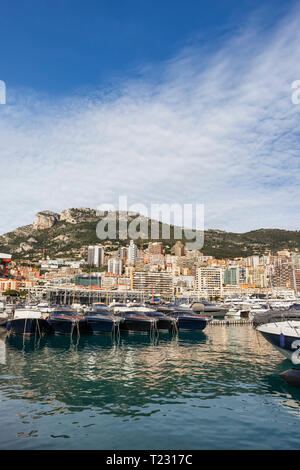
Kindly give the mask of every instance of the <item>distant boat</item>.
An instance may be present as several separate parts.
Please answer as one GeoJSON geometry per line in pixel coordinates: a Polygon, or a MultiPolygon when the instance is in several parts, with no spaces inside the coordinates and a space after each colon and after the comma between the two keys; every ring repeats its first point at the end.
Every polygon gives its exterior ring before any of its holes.
{"type": "Polygon", "coordinates": [[[200,300],[202,301],[193,302],[190,308],[195,312],[208,314],[216,318],[218,317],[223,319],[228,309],[227,307],[221,306],[208,302],[204,300],[200,300]]]}
{"type": "Polygon", "coordinates": [[[270,343],[282,354],[293,362],[293,364],[300,364],[300,320],[293,320],[289,321],[274,322],[263,324],[257,327],[257,330],[263,335],[266,340],[270,343]]]}
{"type": "Polygon", "coordinates": [[[269,310],[265,310],[265,312],[255,313],[253,316],[253,325],[256,326],[269,323],[276,323],[291,320],[300,320],[300,310],[292,305],[289,309],[281,310],[282,309],[272,310],[274,309],[269,310]]]}
{"type": "Polygon", "coordinates": [[[27,336],[38,335],[42,335],[51,333],[51,329],[47,321],[42,318],[42,313],[38,310],[27,309],[16,309],[13,317],[11,320],[7,321],[6,328],[11,334],[19,334],[27,336]]]}
{"type": "Polygon", "coordinates": [[[240,319],[241,317],[241,311],[238,309],[232,308],[228,308],[230,309],[226,312],[226,316],[224,317],[229,318],[240,319]]]}
{"type": "Polygon", "coordinates": [[[82,315],[78,315],[76,311],[70,309],[64,308],[59,309],[54,309],[47,320],[52,329],[53,333],[58,334],[63,334],[72,335],[73,333],[77,334],[84,333],[88,332],[87,323],[85,317],[82,315]]]}
{"type": "Polygon", "coordinates": [[[109,311],[111,314],[111,309],[105,304],[101,302],[96,302],[92,304],[92,307],[90,311],[97,312],[106,311],[104,312],[109,311]]]}
{"type": "Polygon", "coordinates": [[[0,313],[0,327],[5,327],[7,323],[9,316],[7,313],[1,312],[0,313]]]}

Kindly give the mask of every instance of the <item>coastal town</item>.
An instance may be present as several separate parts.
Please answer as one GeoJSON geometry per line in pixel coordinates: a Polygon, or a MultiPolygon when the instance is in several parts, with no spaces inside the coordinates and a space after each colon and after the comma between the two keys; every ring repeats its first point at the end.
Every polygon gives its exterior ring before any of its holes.
{"type": "Polygon", "coordinates": [[[292,297],[300,293],[300,254],[286,250],[260,255],[253,255],[246,258],[216,259],[212,256],[206,256],[198,250],[187,250],[181,240],[172,245],[171,254],[166,254],[162,242],[151,242],[142,250],[132,239],[128,246],[112,251],[110,245],[95,245],[86,247],[86,257],[79,260],[65,259],[52,259],[43,252],[40,261],[30,266],[15,261],[10,254],[1,253],[2,271],[0,281],[0,290],[2,295],[15,291],[23,295],[46,294],[52,291],[68,292],[70,298],[81,292],[103,295],[109,294],[115,298],[124,298],[124,294],[141,300],[141,296],[157,298],[199,298],[218,301],[231,296],[251,295],[283,297],[292,297]]]}

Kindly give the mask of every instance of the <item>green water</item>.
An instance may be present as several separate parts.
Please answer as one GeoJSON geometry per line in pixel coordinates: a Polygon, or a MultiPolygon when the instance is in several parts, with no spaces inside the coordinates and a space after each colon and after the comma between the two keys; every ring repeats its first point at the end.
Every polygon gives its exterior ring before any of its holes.
{"type": "Polygon", "coordinates": [[[56,336],[49,336],[39,341],[0,336],[0,449],[296,449],[300,447],[300,390],[287,385],[279,376],[281,371],[291,368],[292,364],[271,347],[251,326],[208,326],[204,333],[180,333],[178,337],[160,334],[158,341],[153,341],[146,334],[123,334],[118,344],[109,336],[81,336],[79,340],[56,336]]]}

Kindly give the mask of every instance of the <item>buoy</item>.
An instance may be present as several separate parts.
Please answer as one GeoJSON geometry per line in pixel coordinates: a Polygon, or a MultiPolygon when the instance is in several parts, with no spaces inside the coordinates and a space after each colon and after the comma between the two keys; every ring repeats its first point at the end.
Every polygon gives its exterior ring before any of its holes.
{"type": "Polygon", "coordinates": [[[290,369],[281,373],[280,376],[290,385],[296,387],[300,387],[300,369],[299,369],[294,368],[290,369]]]}

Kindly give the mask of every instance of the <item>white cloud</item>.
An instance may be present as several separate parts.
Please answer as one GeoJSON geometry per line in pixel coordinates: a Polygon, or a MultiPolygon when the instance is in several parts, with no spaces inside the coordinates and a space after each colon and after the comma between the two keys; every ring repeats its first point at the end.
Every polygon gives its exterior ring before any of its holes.
{"type": "Polygon", "coordinates": [[[47,209],[59,211],[71,207],[95,207],[104,202],[116,203],[119,195],[127,195],[130,203],[204,203],[206,227],[240,232],[261,227],[272,227],[298,229],[300,184],[299,157],[300,105],[291,104],[291,83],[300,78],[300,49],[299,10],[296,9],[273,29],[268,31],[250,26],[241,33],[226,40],[218,51],[208,53],[206,48],[196,47],[181,51],[179,55],[141,79],[122,84],[110,93],[97,91],[89,96],[74,96],[67,99],[48,100],[27,91],[15,94],[13,103],[0,107],[0,149],[1,199],[0,232],[5,232],[21,225],[31,223],[34,215],[38,210],[47,209]]]}

